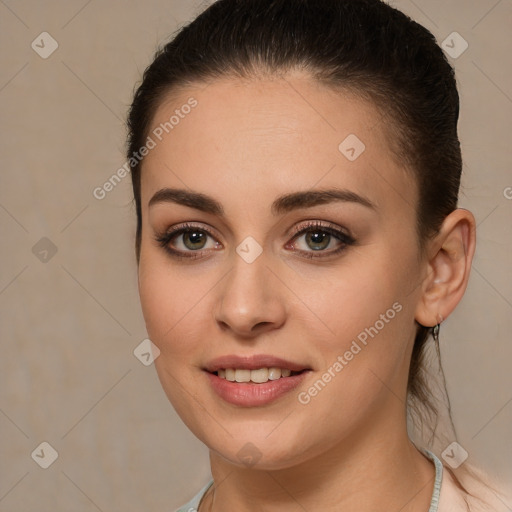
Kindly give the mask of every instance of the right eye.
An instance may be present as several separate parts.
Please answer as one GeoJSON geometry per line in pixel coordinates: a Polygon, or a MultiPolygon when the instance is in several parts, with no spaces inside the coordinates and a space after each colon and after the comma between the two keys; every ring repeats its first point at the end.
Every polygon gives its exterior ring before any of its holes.
{"type": "Polygon", "coordinates": [[[220,243],[216,241],[211,241],[209,248],[207,245],[209,237],[215,240],[212,233],[206,228],[188,224],[183,224],[175,228],[155,236],[155,240],[173,257],[180,258],[189,258],[196,259],[202,257],[202,251],[205,251],[222,247],[220,243]]]}

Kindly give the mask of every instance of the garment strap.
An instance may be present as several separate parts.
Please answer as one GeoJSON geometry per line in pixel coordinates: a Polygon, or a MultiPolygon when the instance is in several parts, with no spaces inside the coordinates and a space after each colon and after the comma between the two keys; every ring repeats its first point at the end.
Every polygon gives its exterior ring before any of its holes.
{"type": "Polygon", "coordinates": [[[443,465],[439,458],[432,452],[425,449],[424,452],[435,464],[435,478],[434,487],[432,495],[430,507],[428,512],[438,512],[438,509],[440,494],[443,472],[443,465]]]}

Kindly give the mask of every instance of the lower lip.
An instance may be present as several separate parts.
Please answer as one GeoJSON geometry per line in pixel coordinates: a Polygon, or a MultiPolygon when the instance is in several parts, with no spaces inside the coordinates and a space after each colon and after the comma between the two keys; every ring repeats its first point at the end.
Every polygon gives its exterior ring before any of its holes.
{"type": "Polygon", "coordinates": [[[205,372],[214,391],[223,399],[227,402],[238,406],[251,407],[266,405],[274,401],[298,387],[309,372],[308,370],[296,375],[287,377],[282,377],[277,380],[259,384],[250,382],[242,383],[232,382],[211,373],[205,372]]]}

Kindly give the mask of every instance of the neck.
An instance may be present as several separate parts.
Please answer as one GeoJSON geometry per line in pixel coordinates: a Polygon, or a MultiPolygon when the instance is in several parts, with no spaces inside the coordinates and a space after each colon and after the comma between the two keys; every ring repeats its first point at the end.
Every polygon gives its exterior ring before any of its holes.
{"type": "MultiPolygon", "coordinates": [[[[255,468],[241,468],[210,452],[214,490],[200,509],[215,512],[234,510],[245,512],[264,510],[270,512],[291,512],[299,509],[331,512],[368,512],[378,510],[396,510],[402,512],[428,512],[434,486],[435,470],[433,463],[420,453],[408,437],[405,418],[400,423],[388,408],[381,418],[374,418],[373,427],[358,428],[349,436],[319,455],[293,467],[276,470],[259,470],[255,468]]],[[[402,407],[397,407],[398,417],[403,417],[402,407]]]]}

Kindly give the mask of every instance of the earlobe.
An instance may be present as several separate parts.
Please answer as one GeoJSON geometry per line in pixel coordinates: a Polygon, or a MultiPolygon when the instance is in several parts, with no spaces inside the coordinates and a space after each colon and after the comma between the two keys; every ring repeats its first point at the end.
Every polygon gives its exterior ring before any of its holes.
{"type": "Polygon", "coordinates": [[[426,326],[434,326],[448,317],[460,301],[466,289],[476,244],[476,225],[474,217],[467,209],[457,209],[446,217],[437,235],[428,245],[427,249],[426,274],[422,284],[422,293],[416,311],[415,319],[420,324],[426,326]]]}

